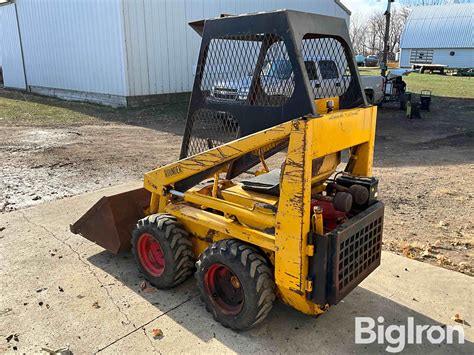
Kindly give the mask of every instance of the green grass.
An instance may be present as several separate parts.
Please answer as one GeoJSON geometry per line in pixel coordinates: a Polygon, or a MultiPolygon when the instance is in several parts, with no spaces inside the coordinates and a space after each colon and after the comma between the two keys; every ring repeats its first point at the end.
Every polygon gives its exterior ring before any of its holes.
{"type": "Polygon", "coordinates": [[[35,97],[33,101],[31,95],[24,95],[20,93],[12,93],[8,92],[7,96],[0,95],[0,122],[4,124],[7,123],[19,124],[40,125],[52,123],[55,124],[63,124],[67,125],[74,124],[96,123],[98,121],[94,116],[75,111],[62,106],[55,106],[53,100],[39,97],[35,97]],[[44,100],[44,103],[40,103],[39,100],[44,100]]]}
{"type": "Polygon", "coordinates": [[[405,80],[409,91],[416,93],[418,93],[422,90],[432,90],[432,95],[437,96],[459,98],[474,98],[474,78],[431,74],[427,74],[411,73],[405,80]]]}
{"type": "Polygon", "coordinates": [[[35,126],[52,125],[74,125],[118,123],[151,124],[156,124],[161,120],[184,119],[187,108],[187,103],[167,104],[137,108],[123,109],[85,103],[75,102],[46,97],[9,90],[0,89],[0,124],[27,125],[35,126]]]}
{"type": "MultiPolygon", "coordinates": [[[[404,77],[404,80],[407,84],[407,88],[409,92],[418,93],[422,90],[432,90],[432,95],[437,96],[459,98],[474,98],[474,77],[461,77],[446,75],[412,73],[404,77]]],[[[376,68],[359,68],[360,75],[380,75],[380,69],[376,68]]]]}

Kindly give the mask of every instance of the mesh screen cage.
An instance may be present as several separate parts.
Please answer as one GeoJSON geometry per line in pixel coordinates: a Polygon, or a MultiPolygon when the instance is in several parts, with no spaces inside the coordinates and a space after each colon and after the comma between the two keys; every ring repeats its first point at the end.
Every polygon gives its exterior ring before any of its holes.
{"type": "MultiPolygon", "coordinates": [[[[317,115],[314,99],[339,96],[340,110],[367,105],[353,57],[347,26],[345,19],[288,10],[270,12],[233,16],[197,21],[189,24],[202,36],[201,45],[180,157],[184,158],[204,151],[230,141],[305,115],[317,115]]],[[[230,179],[258,163],[258,156],[243,156],[233,165],[228,174],[230,179]]],[[[271,149],[268,154],[275,153],[271,149]]]]}

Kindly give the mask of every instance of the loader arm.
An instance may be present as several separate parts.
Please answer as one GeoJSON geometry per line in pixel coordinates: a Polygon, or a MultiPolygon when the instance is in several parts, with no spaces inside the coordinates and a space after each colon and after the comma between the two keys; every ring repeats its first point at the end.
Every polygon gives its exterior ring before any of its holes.
{"type": "MultiPolygon", "coordinates": [[[[162,212],[166,205],[171,190],[176,190],[181,193],[185,193],[187,189],[212,176],[218,171],[227,171],[232,162],[247,154],[253,153],[258,156],[258,149],[267,149],[273,145],[291,140],[292,127],[300,120],[293,120],[253,134],[209,150],[153,170],[145,174],[144,183],[144,188],[152,194],[148,213],[162,212]]],[[[317,116],[309,116],[302,119],[310,122],[308,129],[314,137],[314,149],[308,153],[313,160],[351,148],[350,168],[347,172],[356,175],[369,176],[371,173],[375,133],[376,107],[363,108],[337,111],[317,116]]]]}

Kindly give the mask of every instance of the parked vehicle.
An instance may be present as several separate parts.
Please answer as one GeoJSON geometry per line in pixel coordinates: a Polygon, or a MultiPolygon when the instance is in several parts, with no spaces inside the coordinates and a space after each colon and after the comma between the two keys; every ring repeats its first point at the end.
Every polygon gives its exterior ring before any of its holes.
{"type": "Polygon", "coordinates": [[[409,69],[394,69],[389,72],[386,77],[380,76],[361,76],[361,82],[367,98],[368,102],[372,104],[381,104],[382,102],[397,101],[400,99],[400,95],[404,94],[406,90],[406,84],[403,80],[403,77],[414,71],[409,69]]]}
{"type": "MultiPolygon", "coordinates": [[[[315,97],[324,97],[324,93],[330,92],[335,96],[340,96],[345,92],[349,84],[349,80],[343,75],[345,68],[340,67],[330,58],[321,57],[317,58],[305,58],[304,62],[315,97]]],[[[291,64],[288,59],[281,59],[268,61],[263,65],[262,73],[260,77],[260,84],[266,95],[276,97],[289,97],[293,88],[293,72],[291,64]]],[[[244,77],[215,83],[211,88],[210,97],[215,100],[231,100],[242,103],[247,101],[252,81],[252,76],[244,77]]]]}
{"type": "Polygon", "coordinates": [[[384,95],[384,90],[385,78],[381,76],[361,76],[361,81],[363,89],[366,95],[367,101],[371,104],[377,104],[383,101],[384,95]]]}
{"type": "Polygon", "coordinates": [[[363,66],[365,65],[365,61],[366,57],[364,55],[360,54],[359,54],[355,56],[355,61],[358,67],[359,66],[363,66]]]}
{"type": "Polygon", "coordinates": [[[379,64],[379,59],[377,55],[370,55],[365,58],[365,66],[368,67],[377,67],[379,64]]]}
{"type": "MultiPolygon", "coordinates": [[[[345,74],[344,68],[339,68],[335,61],[329,58],[305,58],[305,66],[316,98],[322,97],[323,93],[332,92],[334,96],[341,96],[347,89],[349,81],[345,74]]],[[[361,76],[362,87],[370,104],[380,104],[384,101],[395,101],[406,91],[406,85],[401,76],[409,74],[413,70],[405,69],[396,69],[389,72],[387,77],[379,76],[361,76]]],[[[293,76],[291,63],[286,59],[268,61],[264,64],[260,80],[260,84],[266,95],[278,98],[291,96],[293,76]]],[[[247,101],[252,81],[251,75],[240,78],[218,82],[213,85],[210,92],[210,99],[227,102],[231,100],[237,103],[243,103],[247,101]]]]}

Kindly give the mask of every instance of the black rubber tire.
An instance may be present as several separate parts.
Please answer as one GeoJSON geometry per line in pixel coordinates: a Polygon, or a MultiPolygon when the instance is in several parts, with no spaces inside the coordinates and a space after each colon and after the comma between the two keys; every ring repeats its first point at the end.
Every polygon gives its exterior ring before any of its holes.
{"type": "Polygon", "coordinates": [[[373,104],[374,96],[373,90],[367,90],[369,89],[365,90],[365,93],[368,104],[372,105],[373,104]]]}
{"type": "Polygon", "coordinates": [[[194,265],[194,255],[192,249],[192,243],[187,232],[174,216],[167,214],[154,214],[139,220],[132,234],[132,252],[138,265],[139,269],[151,285],[161,289],[172,288],[182,283],[193,273],[194,265]],[[137,253],[137,245],[139,238],[145,233],[149,234],[159,242],[165,259],[165,267],[163,273],[158,277],[151,275],[143,266],[137,253]]]}
{"type": "Polygon", "coordinates": [[[266,258],[254,247],[236,239],[226,239],[214,243],[205,250],[201,255],[196,265],[196,277],[202,300],[204,301],[207,311],[213,315],[214,319],[226,327],[236,330],[244,330],[255,326],[264,320],[268,315],[272,309],[275,298],[275,292],[276,288],[272,271],[266,258]],[[229,315],[222,312],[220,308],[214,301],[212,296],[208,292],[205,283],[205,276],[210,267],[216,263],[222,264],[230,269],[238,278],[244,294],[244,301],[241,311],[236,315],[229,315]]]}

